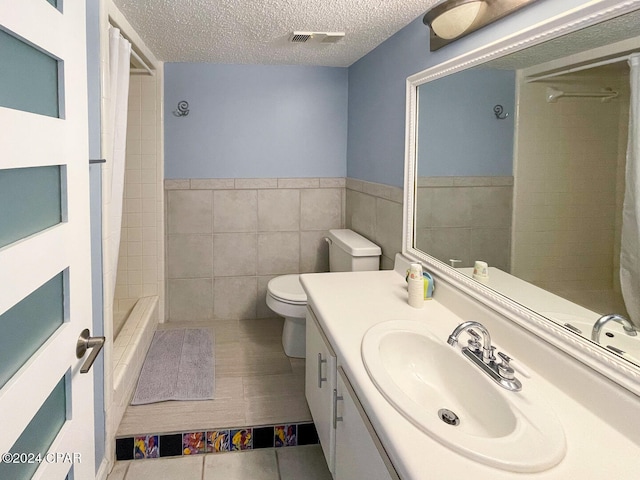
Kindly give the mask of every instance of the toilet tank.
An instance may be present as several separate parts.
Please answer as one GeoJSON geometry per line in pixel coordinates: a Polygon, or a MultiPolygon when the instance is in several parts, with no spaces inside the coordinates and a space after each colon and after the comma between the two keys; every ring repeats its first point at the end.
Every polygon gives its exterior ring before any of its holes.
{"type": "Polygon", "coordinates": [[[366,271],[379,270],[380,257],[381,253],[381,248],[357,233],[349,229],[335,229],[329,231],[329,248],[330,272],[361,271],[366,271]]]}

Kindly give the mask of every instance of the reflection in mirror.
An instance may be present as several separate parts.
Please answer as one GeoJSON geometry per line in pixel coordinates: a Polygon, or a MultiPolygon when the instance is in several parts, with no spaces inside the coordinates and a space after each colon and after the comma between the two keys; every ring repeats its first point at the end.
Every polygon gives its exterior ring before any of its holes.
{"type": "MultiPolygon", "coordinates": [[[[621,233],[629,123],[630,83],[629,55],[640,51],[640,14],[634,12],[468,70],[464,70],[418,86],[417,105],[415,192],[413,246],[471,276],[474,260],[484,260],[490,265],[488,286],[590,340],[594,323],[601,315],[615,313],[629,317],[620,283],[621,233]],[[495,114],[496,106],[502,107],[502,115],[495,114]]],[[[631,336],[618,321],[610,321],[602,328],[599,343],[619,356],[640,365],[640,336],[631,336]]],[[[632,319],[639,328],[640,320],[636,314],[632,319]]]]}
{"type": "Polygon", "coordinates": [[[416,213],[415,247],[449,263],[456,259],[455,266],[470,267],[475,259],[481,259],[505,271],[510,271],[510,239],[513,184],[513,157],[515,86],[515,72],[508,70],[472,69],[436,80],[418,88],[418,123],[416,213]],[[496,117],[493,110],[499,104],[508,116],[502,119],[496,117]]]}

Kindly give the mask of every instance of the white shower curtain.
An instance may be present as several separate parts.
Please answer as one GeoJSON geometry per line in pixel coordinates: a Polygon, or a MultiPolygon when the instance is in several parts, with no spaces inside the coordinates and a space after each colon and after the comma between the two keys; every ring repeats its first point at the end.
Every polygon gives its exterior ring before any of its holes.
{"type": "Polygon", "coordinates": [[[111,298],[104,298],[108,305],[113,305],[120,241],[123,204],[127,118],[131,44],[120,35],[120,30],[112,27],[109,31],[109,103],[107,119],[109,125],[107,131],[111,133],[110,139],[112,143],[108,147],[107,161],[111,165],[106,171],[104,198],[107,219],[105,236],[106,240],[105,266],[110,273],[108,292],[111,298]]]}
{"type": "Polygon", "coordinates": [[[631,86],[628,143],[626,160],[625,189],[623,211],[620,264],[620,276],[622,292],[626,307],[631,319],[636,326],[640,327],[640,185],[640,53],[631,56],[629,60],[630,70],[630,88],[631,86]]]}

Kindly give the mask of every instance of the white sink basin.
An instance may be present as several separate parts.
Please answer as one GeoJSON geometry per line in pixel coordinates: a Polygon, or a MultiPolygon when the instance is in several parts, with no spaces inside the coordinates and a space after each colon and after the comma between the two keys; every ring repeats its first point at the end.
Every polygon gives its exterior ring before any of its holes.
{"type": "Polygon", "coordinates": [[[373,382],[381,393],[402,415],[435,440],[472,459],[491,466],[514,472],[533,472],[545,470],[555,465],[564,457],[566,449],[564,432],[554,413],[525,384],[522,392],[513,392],[502,389],[460,353],[459,349],[450,346],[434,336],[423,322],[395,320],[376,325],[367,331],[362,341],[362,355],[365,366],[373,382]],[[446,409],[458,416],[459,424],[453,425],[442,420],[439,411],[446,409]]]}

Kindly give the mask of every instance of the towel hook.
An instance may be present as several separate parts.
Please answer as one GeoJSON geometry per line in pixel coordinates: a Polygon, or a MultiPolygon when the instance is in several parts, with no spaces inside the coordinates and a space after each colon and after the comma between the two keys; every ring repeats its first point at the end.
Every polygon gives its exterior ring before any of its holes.
{"type": "Polygon", "coordinates": [[[189,113],[189,105],[187,101],[180,101],[177,106],[177,110],[173,111],[174,116],[179,117],[183,117],[188,115],[189,113]]]}
{"type": "Polygon", "coordinates": [[[503,106],[498,104],[494,106],[493,111],[497,119],[505,119],[509,116],[508,112],[503,114],[504,110],[503,106]]]}

